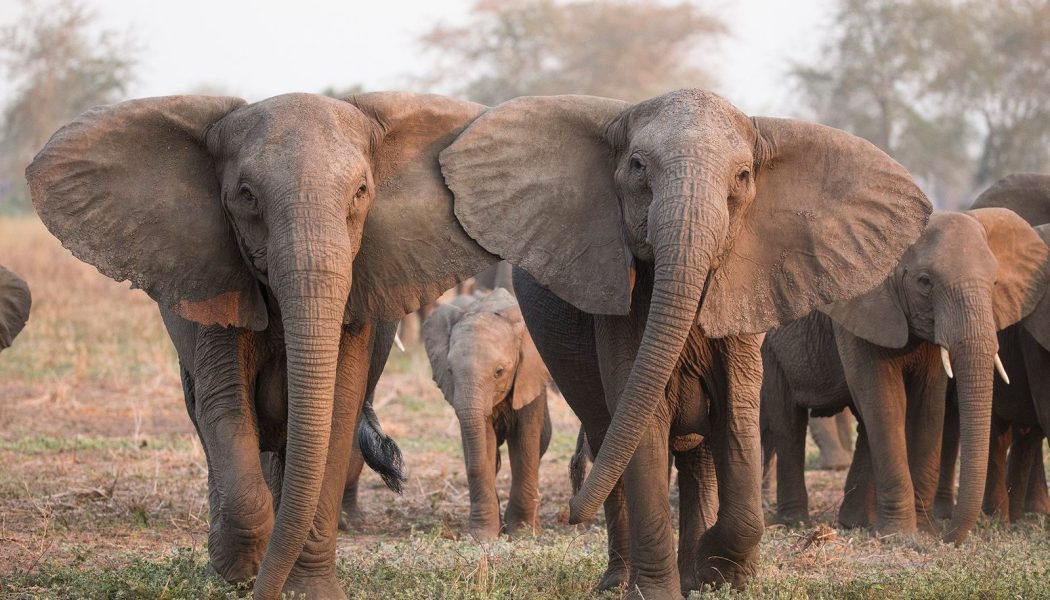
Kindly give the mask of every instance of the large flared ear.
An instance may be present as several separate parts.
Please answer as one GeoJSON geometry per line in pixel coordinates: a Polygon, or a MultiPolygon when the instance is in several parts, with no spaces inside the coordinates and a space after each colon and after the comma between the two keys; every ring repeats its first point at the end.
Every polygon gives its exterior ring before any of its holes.
{"type": "Polygon", "coordinates": [[[977,220],[984,229],[988,246],[998,262],[993,297],[993,312],[997,329],[1005,329],[1030,314],[1046,292],[1050,254],[1047,245],[1036,231],[1023,219],[1012,211],[1004,208],[985,208],[970,210],[965,213],[977,220]]]}
{"type": "Polygon", "coordinates": [[[858,297],[834,303],[819,309],[834,321],[851,333],[878,346],[888,348],[902,348],[907,344],[909,337],[909,325],[905,314],[895,299],[891,289],[890,281],[887,280],[872,290],[858,297]]]}
{"type": "Polygon", "coordinates": [[[432,367],[432,376],[447,400],[451,403],[454,398],[453,380],[448,359],[451,333],[452,329],[465,312],[456,305],[450,303],[438,306],[425,321],[421,329],[421,336],[423,340],[427,355],[432,367]]]}
{"type": "Polygon", "coordinates": [[[377,187],[373,203],[366,220],[361,248],[355,260],[349,310],[353,319],[393,321],[433,300],[458,282],[471,276],[498,260],[468,236],[453,214],[452,194],[445,185],[438,162],[438,154],[473,120],[486,109],[483,105],[434,95],[391,92],[379,92],[352,96],[346,99],[374,121],[376,129],[372,158],[373,177],[377,187]]]}
{"type": "Polygon", "coordinates": [[[28,320],[31,304],[31,295],[26,282],[12,272],[0,266],[0,351],[11,346],[14,339],[22,330],[28,320]]]}
{"type": "MultiPolygon", "coordinates": [[[[1050,350],[1050,293],[1044,293],[1030,313],[1022,320],[1022,324],[1043,347],[1050,350]]],[[[1034,229],[1043,241],[1050,247],[1050,224],[1036,226],[1034,229]]]]}
{"type": "Polygon", "coordinates": [[[34,205],[44,224],[76,257],[98,268],[100,272],[118,281],[128,280],[180,316],[202,324],[219,324],[264,329],[268,320],[265,305],[257,283],[246,266],[222,210],[219,185],[212,158],[203,141],[206,130],[245,101],[227,97],[173,96],[135,100],[94,108],[57,131],[26,170],[34,205]]]}
{"type": "Polygon", "coordinates": [[[441,156],[441,164],[447,183],[455,195],[455,212],[467,233],[487,249],[530,273],[540,284],[583,311],[601,314],[627,314],[630,303],[630,255],[623,240],[621,212],[614,186],[614,151],[604,135],[607,127],[628,107],[621,101],[584,96],[519,97],[490,110],[473,122],[441,156]]]}
{"type": "Polygon", "coordinates": [[[933,207],[903,167],[869,142],[837,129],[790,119],[754,118],[755,131],[756,196],[740,229],[714,278],[700,315],[703,328],[712,337],[761,332],[803,316],[815,308],[866,293],[882,282],[907,248],[921,235],[933,207]]]}

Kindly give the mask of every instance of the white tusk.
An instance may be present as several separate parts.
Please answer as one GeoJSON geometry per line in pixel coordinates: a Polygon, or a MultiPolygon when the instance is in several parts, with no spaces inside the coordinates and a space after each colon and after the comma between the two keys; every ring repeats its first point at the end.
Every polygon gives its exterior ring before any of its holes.
{"type": "Polygon", "coordinates": [[[398,348],[401,352],[405,352],[405,348],[399,336],[400,324],[399,324],[395,332],[394,343],[398,348]]]}
{"type": "Polygon", "coordinates": [[[941,345],[940,349],[942,365],[946,373],[949,378],[953,378],[954,376],[950,362],[950,358],[948,350],[941,345]]]}
{"type": "Polygon", "coordinates": [[[1001,378],[1006,384],[1010,385],[1010,380],[1006,372],[998,353],[994,354],[994,364],[997,372],[1001,378]]]}

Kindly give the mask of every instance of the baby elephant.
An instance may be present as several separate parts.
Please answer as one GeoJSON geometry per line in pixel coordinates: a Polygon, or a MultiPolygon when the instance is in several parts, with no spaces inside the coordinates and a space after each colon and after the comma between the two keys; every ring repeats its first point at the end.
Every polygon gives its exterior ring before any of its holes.
{"type": "Polygon", "coordinates": [[[547,405],[547,386],[551,378],[527,331],[517,302],[505,289],[497,289],[484,297],[462,296],[437,308],[423,324],[422,335],[435,380],[459,418],[471,501],[469,532],[480,541],[495,539],[501,531],[500,507],[494,480],[500,465],[500,446],[507,440],[512,472],[512,483],[504,526],[508,534],[536,529],[539,502],[538,473],[540,459],[548,447],[551,435],[551,423],[547,405]]]}

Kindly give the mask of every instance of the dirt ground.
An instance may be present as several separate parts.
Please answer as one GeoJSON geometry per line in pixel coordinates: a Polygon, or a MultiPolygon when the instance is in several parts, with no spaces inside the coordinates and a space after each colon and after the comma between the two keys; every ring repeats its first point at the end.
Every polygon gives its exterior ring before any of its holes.
{"type": "MultiPolygon", "coordinates": [[[[207,510],[205,457],[185,411],[173,352],[152,301],[73,259],[34,219],[0,219],[0,262],[28,279],[35,300],[30,324],[13,347],[0,356],[0,598],[65,597],[227,597],[240,592],[209,577],[206,571],[207,510]]],[[[385,489],[380,479],[366,469],[361,497],[365,518],[355,531],[341,535],[339,575],[352,598],[516,598],[587,597],[605,564],[603,528],[568,526],[566,520],[569,491],[567,469],[579,425],[561,398],[550,399],[554,436],[541,468],[541,535],[512,543],[503,541],[481,548],[465,535],[469,501],[456,421],[431,379],[423,349],[411,346],[406,354],[395,351],[377,390],[376,409],[386,431],[402,445],[408,467],[408,484],[400,498],[385,489]]],[[[808,471],[813,526],[796,529],[767,527],[758,576],[743,596],[780,598],[855,597],[1050,597],[1050,556],[1045,519],[1033,517],[1013,528],[982,521],[971,541],[955,549],[930,537],[882,538],[832,527],[845,473],[808,471]]],[[[509,486],[508,468],[499,477],[499,495],[505,503],[509,486]]]]}

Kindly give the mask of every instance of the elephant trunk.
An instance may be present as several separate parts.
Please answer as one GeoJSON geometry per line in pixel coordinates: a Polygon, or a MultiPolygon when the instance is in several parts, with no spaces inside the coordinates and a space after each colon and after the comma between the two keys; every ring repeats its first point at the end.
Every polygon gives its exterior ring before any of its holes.
{"type": "Polygon", "coordinates": [[[592,469],[581,490],[571,501],[569,522],[575,524],[589,521],[611,492],[632,458],[641,438],[665,396],[665,389],[697,316],[705,282],[726,238],[728,219],[725,195],[718,190],[725,188],[696,176],[692,164],[684,164],[679,168],[669,170],[676,175],[655,193],[649,213],[648,230],[655,266],[653,289],[649,311],[641,343],[611,423],[592,469]]]}
{"type": "Polygon", "coordinates": [[[490,442],[490,437],[494,437],[490,416],[475,408],[457,409],[457,416],[460,423],[462,443],[468,481],[470,501],[470,511],[469,528],[472,535],[479,541],[489,541],[497,538],[500,530],[500,509],[495,487],[496,468],[494,451],[496,445],[490,442]]]}
{"type": "Polygon", "coordinates": [[[278,598],[314,524],[326,466],[332,422],[336,373],[344,313],[351,285],[353,254],[345,220],[332,218],[337,212],[305,208],[318,202],[288,202],[283,231],[271,227],[271,236],[275,241],[269,249],[269,279],[281,311],[286,343],[288,400],[286,463],[282,492],[274,529],[255,584],[254,597],[262,599],[278,598]]]}
{"type": "Polygon", "coordinates": [[[955,378],[958,402],[961,452],[958,501],[949,528],[944,537],[944,542],[958,544],[965,540],[979,516],[985,487],[992,408],[993,368],[997,345],[990,290],[975,286],[948,290],[945,306],[949,306],[942,318],[936,320],[936,340],[942,349],[946,349],[955,378]]]}

